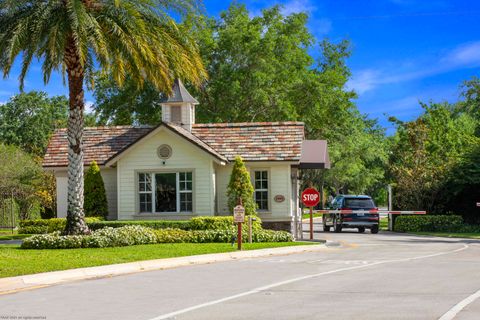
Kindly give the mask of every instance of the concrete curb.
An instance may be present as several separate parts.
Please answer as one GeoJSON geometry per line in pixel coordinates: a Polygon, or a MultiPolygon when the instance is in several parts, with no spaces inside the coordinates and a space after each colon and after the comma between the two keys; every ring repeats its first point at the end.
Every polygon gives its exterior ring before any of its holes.
{"type": "Polygon", "coordinates": [[[244,259],[264,257],[318,251],[327,248],[324,242],[318,245],[311,245],[287,247],[262,249],[221,253],[199,255],[182,257],[140,261],[127,263],[100,266],[57,271],[28,275],[6,278],[0,278],[0,295],[26,290],[34,289],[74,281],[117,276],[148,271],[168,269],[192,265],[197,265],[244,259]]]}

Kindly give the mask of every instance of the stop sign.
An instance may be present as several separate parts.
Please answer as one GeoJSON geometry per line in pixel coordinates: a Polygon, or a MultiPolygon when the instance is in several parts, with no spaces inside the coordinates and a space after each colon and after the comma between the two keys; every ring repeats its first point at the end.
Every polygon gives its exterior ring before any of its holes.
{"type": "Polygon", "coordinates": [[[320,193],[314,188],[307,188],[302,192],[301,197],[303,204],[307,207],[313,207],[317,205],[319,203],[320,199],[320,193]]]}

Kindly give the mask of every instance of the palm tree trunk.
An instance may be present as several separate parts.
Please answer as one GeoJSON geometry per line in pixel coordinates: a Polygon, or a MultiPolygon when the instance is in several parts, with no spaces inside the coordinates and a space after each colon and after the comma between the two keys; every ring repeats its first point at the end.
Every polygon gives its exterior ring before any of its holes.
{"type": "Polygon", "coordinates": [[[67,72],[69,92],[69,114],[67,132],[67,136],[69,145],[68,154],[68,185],[67,220],[65,234],[88,234],[89,230],[84,220],[84,174],[83,151],[84,104],[84,92],[83,88],[84,74],[84,69],[77,52],[75,42],[73,38],[69,38],[65,53],[65,61],[67,68],[67,72]]]}

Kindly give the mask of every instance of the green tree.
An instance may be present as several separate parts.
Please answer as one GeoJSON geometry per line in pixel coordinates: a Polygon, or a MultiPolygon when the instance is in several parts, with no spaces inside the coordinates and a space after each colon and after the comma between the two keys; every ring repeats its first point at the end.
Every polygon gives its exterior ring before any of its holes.
{"type": "Polygon", "coordinates": [[[391,119],[397,126],[397,132],[393,138],[392,150],[389,163],[389,172],[394,183],[394,205],[400,209],[411,210],[426,210],[430,212],[441,212],[445,210],[445,204],[452,195],[449,184],[454,175],[454,170],[462,161],[465,156],[473,151],[475,147],[479,145],[480,139],[475,136],[476,121],[468,114],[464,112],[458,112],[455,105],[451,105],[447,103],[432,103],[427,105],[422,103],[424,113],[415,120],[408,122],[402,122],[395,119],[391,119]]]}
{"type": "Polygon", "coordinates": [[[33,91],[26,93],[21,93],[10,98],[8,102],[0,108],[0,141],[6,144],[12,144],[18,146],[27,152],[39,156],[43,156],[47,146],[50,136],[56,128],[65,127],[68,115],[68,100],[63,96],[58,96],[49,98],[45,92],[39,92],[33,91]]]}
{"type": "Polygon", "coordinates": [[[229,210],[233,215],[233,208],[239,204],[239,199],[243,200],[242,201],[242,205],[244,206],[246,215],[256,215],[257,206],[254,200],[254,189],[252,185],[249,173],[245,166],[243,161],[241,157],[237,156],[234,161],[229,183],[227,189],[227,193],[229,210]]]}
{"type": "Polygon", "coordinates": [[[21,219],[27,219],[31,218],[35,207],[38,207],[39,201],[37,192],[42,185],[43,177],[43,173],[40,164],[35,161],[32,156],[15,146],[11,145],[0,144],[0,194],[7,197],[13,193],[16,204],[18,205],[21,219]]]}
{"type": "Polygon", "coordinates": [[[95,161],[92,161],[89,168],[85,174],[85,183],[84,194],[85,200],[84,204],[85,216],[101,216],[106,218],[108,215],[108,205],[104,183],[103,179],[100,172],[100,169],[95,161]]]}
{"type": "Polygon", "coordinates": [[[84,122],[84,82],[93,84],[95,67],[98,65],[104,74],[111,74],[117,84],[122,85],[127,73],[140,88],[147,79],[157,88],[167,92],[171,90],[174,76],[199,85],[205,77],[205,72],[196,46],[191,37],[183,32],[169,15],[173,12],[185,13],[195,6],[195,2],[188,0],[142,0],[120,1],[85,0],[48,0],[44,1],[16,0],[18,1],[0,1],[0,68],[7,77],[17,56],[22,53],[20,79],[20,88],[23,89],[24,80],[31,62],[35,57],[41,59],[44,81],[48,83],[52,71],[60,70],[67,79],[69,94],[68,139],[69,143],[67,223],[65,233],[70,234],[89,233],[88,228],[84,220],[83,202],[83,157],[82,142],[84,122]]]}
{"type": "MultiPolygon", "coordinates": [[[[376,122],[368,119],[360,113],[353,102],[357,95],[345,85],[350,77],[350,71],[346,63],[351,54],[349,41],[332,42],[327,39],[317,42],[307,27],[308,15],[301,13],[284,16],[278,6],[267,9],[257,16],[252,16],[243,5],[233,4],[217,18],[192,16],[182,25],[198,39],[200,51],[210,76],[209,81],[197,89],[189,88],[201,104],[197,109],[197,122],[283,121],[292,120],[305,122],[307,139],[328,139],[333,167],[329,172],[315,171],[305,172],[305,178],[318,185],[325,184],[333,193],[350,191],[357,192],[373,191],[377,187],[383,187],[386,158],[385,135],[376,122]],[[319,53],[317,61],[310,55],[314,51],[319,53]]],[[[110,79],[105,87],[97,87],[96,94],[100,98],[95,107],[98,114],[106,120],[116,124],[130,124],[134,123],[157,124],[161,116],[159,108],[150,106],[154,104],[160,93],[148,89],[137,91],[133,85],[122,88],[112,87],[110,79]]]]}
{"type": "Polygon", "coordinates": [[[160,92],[150,82],[146,82],[140,90],[137,86],[128,76],[122,87],[117,86],[110,75],[97,75],[94,90],[95,103],[94,108],[99,123],[103,125],[107,124],[116,125],[135,124],[154,125],[160,123],[161,119],[160,92]]]}

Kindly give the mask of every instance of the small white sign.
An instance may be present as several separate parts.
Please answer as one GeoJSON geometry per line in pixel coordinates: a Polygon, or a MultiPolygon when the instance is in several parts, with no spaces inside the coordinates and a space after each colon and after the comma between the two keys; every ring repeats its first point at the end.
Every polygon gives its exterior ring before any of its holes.
{"type": "Polygon", "coordinates": [[[480,207],[480,202],[477,202],[476,205],[478,207],[480,207]]]}
{"type": "Polygon", "coordinates": [[[245,220],[245,209],[243,206],[239,205],[237,205],[234,209],[233,216],[234,214],[234,222],[237,223],[243,223],[245,220]]]}

